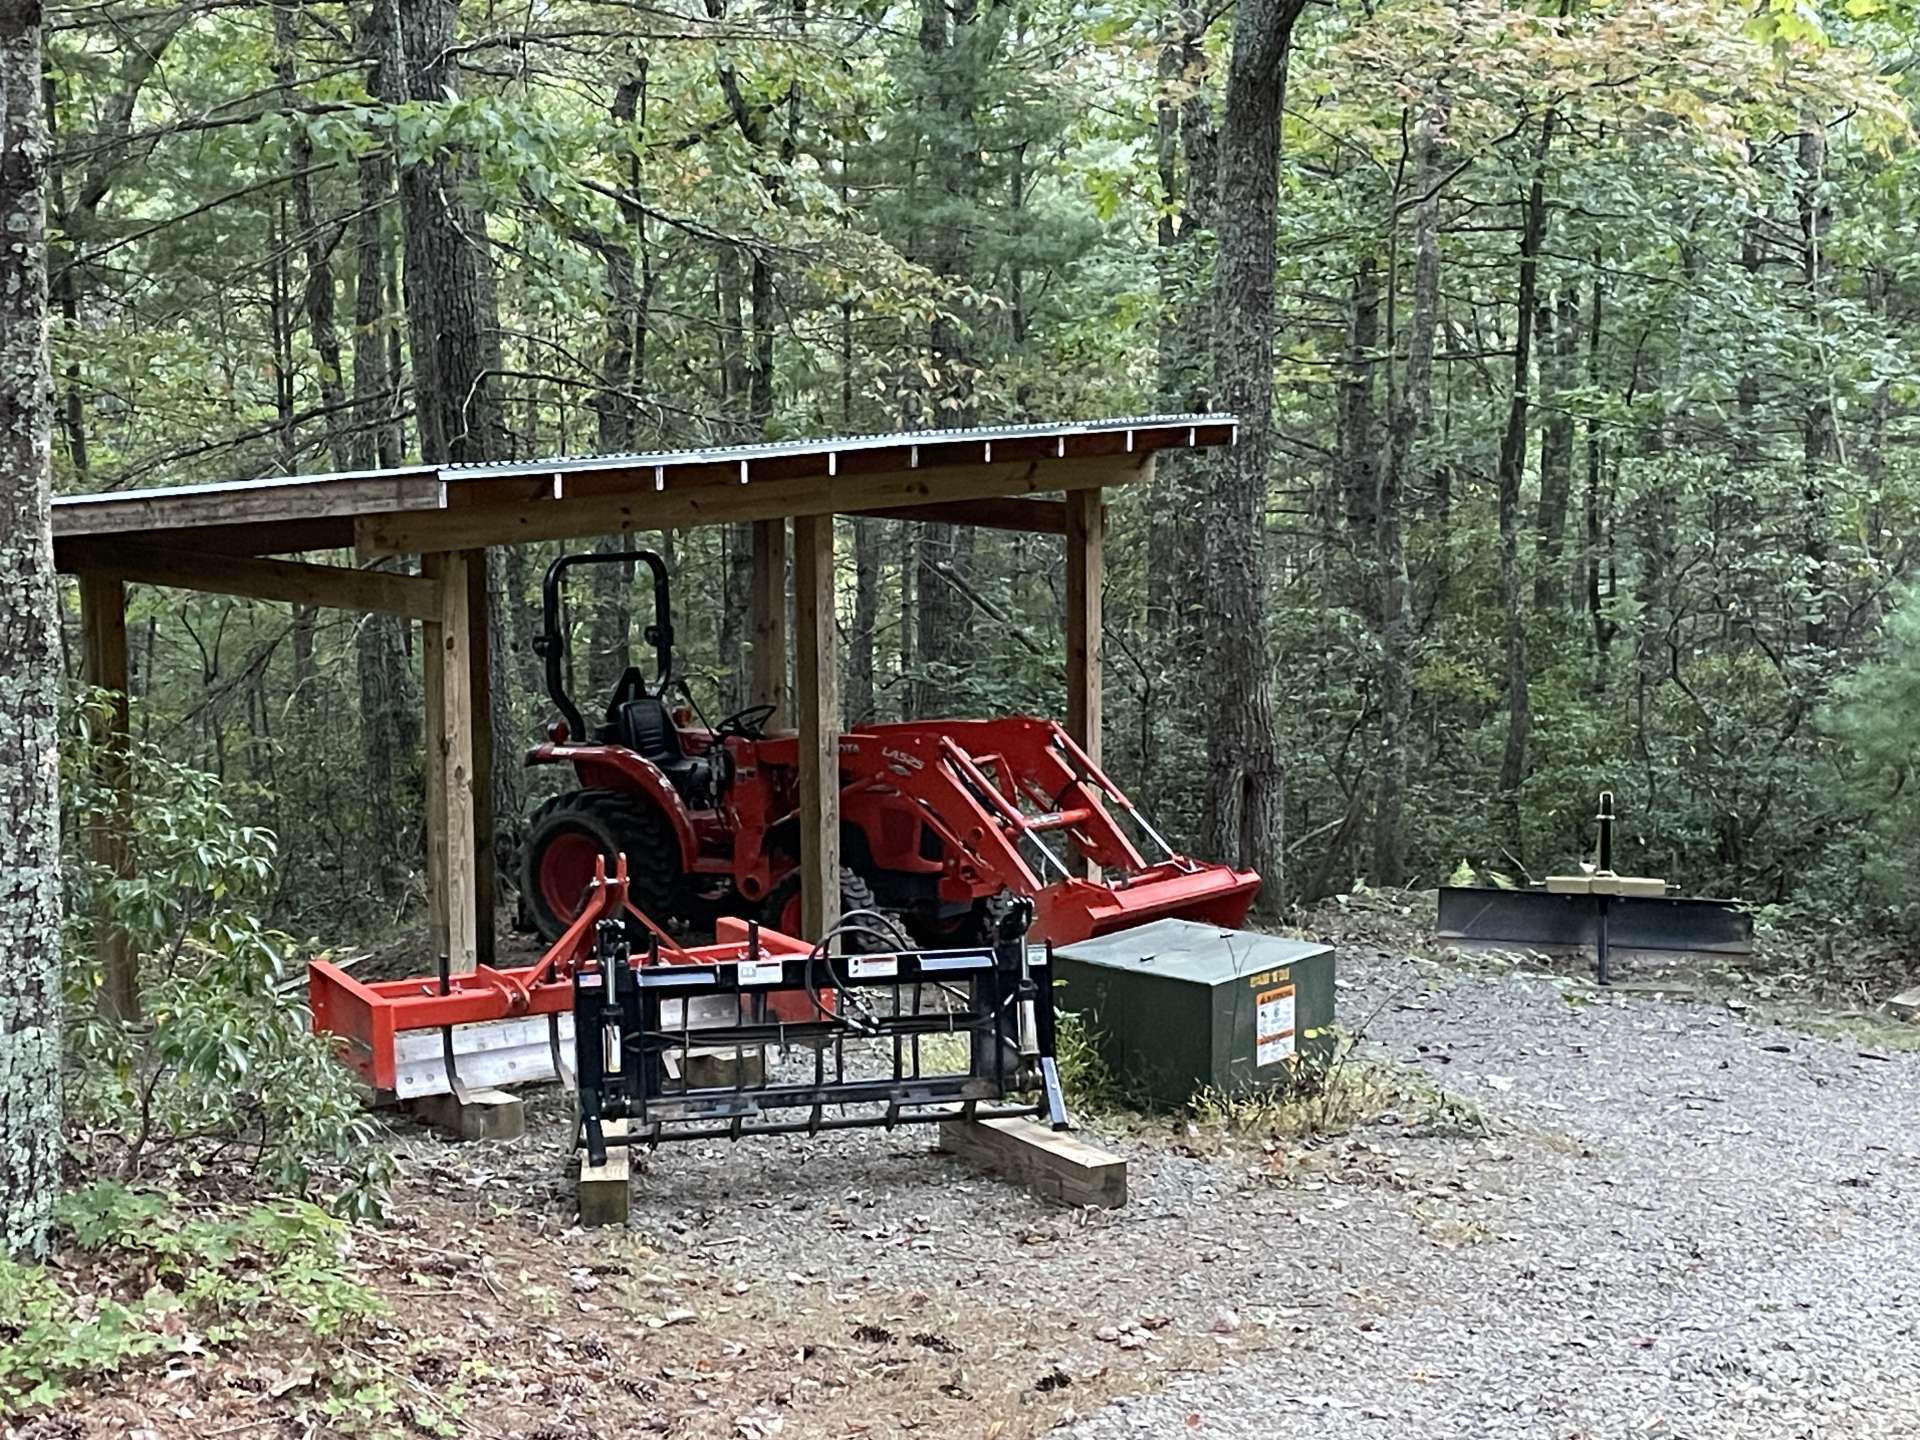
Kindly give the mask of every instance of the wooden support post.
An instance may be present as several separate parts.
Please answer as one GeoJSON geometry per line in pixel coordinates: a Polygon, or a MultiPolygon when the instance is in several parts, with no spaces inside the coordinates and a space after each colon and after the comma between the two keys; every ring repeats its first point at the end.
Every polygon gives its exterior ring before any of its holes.
{"type": "Polygon", "coordinates": [[[787,530],[784,518],[752,522],[752,582],[751,591],[752,653],[749,701],[753,704],[774,704],[777,708],[767,724],[769,729],[787,724],[788,696],[787,643],[787,530]]]}
{"type": "Polygon", "coordinates": [[[1095,489],[1067,493],[1067,587],[1066,610],[1067,634],[1067,727],[1070,734],[1097,764],[1101,758],[1103,545],[1105,522],[1103,491],[1095,489]]]}
{"type": "Polygon", "coordinates": [[[804,938],[819,939],[839,922],[840,819],[838,749],[838,683],[833,561],[834,522],[831,516],[798,517],[794,527],[795,622],[797,663],[794,701],[799,735],[799,837],[804,938]]]}
{"type": "MultiPolygon", "coordinates": [[[[130,759],[129,670],[126,619],[126,588],[122,579],[88,572],[80,576],[85,673],[88,684],[114,694],[103,729],[93,734],[93,775],[108,808],[97,817],[89,836],[90,854],[105,876],[118,880],[131,879],[135,873],[132,845],[132,788],[130,759]]],[[[108,1018],[133,1021],[140,1013],[137,967],[129,936],[103,911],[96,916],[95,951],[102,978],[98,1004],[108,1018]]]]}
{"type": "Polygon", "coordinates": [[[1127,1201],[1127,1165],[1125,1159],[1070,1134],[1053,1132],[1031,1119],[1018,1118],[981,1121],[947,1120],[939,1124],[939,1148],[978,1166],[1001,1175],[1046,1198],[1070,1205],[1121,1208],[1127,1201]]]}
{"type": "Polygon", "coordinates": [[[491,665],[491,610],[486,550],[466,552],[469,692],[472,719],[471,740],[474,839],[475,954],[477,963],[491,966],[495,957],[497,895],[496,824],[493,778],[494,748],[491,665]]]}
{"type": "Polygon", "coordinates": [[[434,552],[422,556],[422,571],[437,583],[438,620],[424,624],[423,667],[426,695],[426,757],[430,934],[435,954],[446,954],[454,973],[472,972],[478,960],[475,870],[475,817],[470,597],[469,568],[466,552],[434,552]]]}

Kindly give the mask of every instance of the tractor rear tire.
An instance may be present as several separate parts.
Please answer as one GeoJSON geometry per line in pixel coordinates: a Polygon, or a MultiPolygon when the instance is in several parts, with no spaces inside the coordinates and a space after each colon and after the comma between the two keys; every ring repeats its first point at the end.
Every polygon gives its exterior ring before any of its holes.
{"type": "MultiPolygon", "coordinates": [[[[801,876],[796,871],[773,887],[762,904],[760,918],[763,925],[797,939],[812,938],[800,934],[800,924],[795,914],[801,891],[801,876]]],[[[842,865],[840,872],[840,908],[842,916],[853,910],[876,910],[877,903],[870,884],[853,869],[842,865]]],[[[892,950],[893,946],[876,934],[857,932],[846,936],[844,948],[855,953],[880,953],[892,950]]]]}
{"type": "Polygon", "coordinates": [[[592,877],[594,854],[604,857],[610,874],[620,853],[627,857],[630,902],[664,927],[681,910],[685,876],[678,840],[659,808],[644,798],[613,790],[587,789],[563,793],[540,806],[530,820],[523,852],[522,890],[532,922],[545,944],[556,940],[580,913],[580,899],[592,877]]]}

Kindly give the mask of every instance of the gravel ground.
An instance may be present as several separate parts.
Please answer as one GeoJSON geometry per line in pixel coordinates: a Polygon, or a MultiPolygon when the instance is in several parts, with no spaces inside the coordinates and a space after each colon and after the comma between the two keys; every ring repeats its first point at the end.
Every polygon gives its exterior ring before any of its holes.
{"type": "MultiPolygon", "coordinates": [[[[636,1243],[682,1277],[708,1338],[836,1345],[852,1368],[845,1404],[861,1404],[858,1374],[885,1375],[858,1421],[790,1394],[665,1401],[673,1435],[729,1435],[748,1400],[785,1416],[784,1435],[904,1434],[1125,1436],[1338,1437],[1920,1436],[1920,1355],[1906,1244],[1920,1230],[1919,1143],[1920,1059],[1747,1023],[1722,1008],[1631,997],[1585,1000],[1552,979],[1437,968],[1362,946],[1341,949],[1342,1017],[1367,1017],[1376,1047],[1484,1116],[1486,1132],[1435,1125],[1419,1097],[1350,1136],[1302,1148],[1222,1147],[1162,1122],[1098,1134],[1130,1157],[1132,1201],[1122,1212],[1066,1212],[934,1154],[916,1130],[672,1147],[644,1161],[634,1183],[636,1243]],[[953,1357],[912,1371],[904,1335],[926,1324],[954,1341],[953,1357]],[[897,1365],[857,1343],[869,1324],[901,1332],[897,1365]]],[[[501,1215],[573,1253],[561,1100],[549,1095],[516,1145],[448,1147],[419,1135],[407,1145],[411,1175],[477,1215],[501,1215]]]]}
{"type": "Polygon", "coordinates": [[[1659,1436],[1847,1437],[1920,1435],[1920,1307],[1905,1245],[1919,1232],[1920,1060],[1745,1024],[1723,1010],[1634,998],[1575,1005],[1552,980],[1435,972],[1386,957],[1344,954],[1342,1011],[1353,1017],[1390,995],[1372,1033],[1395,1056],[1481,1104],[1509,1157],[1487,1168],[1469,1229],[1425,1225],[1405,1194],[1375,1190],[1329,1211],[1301,1213],[1302,1230],[1281,1235],[1248,1303],[1298,1307],[1315,1318],[1297,1345],[1251,1352],[1233,1370],[1181,1378],[1155,1394],[1111,1404],[1069,1432],[1082,1440],[1138,1434],[1267,1437],[1327,1431],[1346,1437],[1659,1436]]]}

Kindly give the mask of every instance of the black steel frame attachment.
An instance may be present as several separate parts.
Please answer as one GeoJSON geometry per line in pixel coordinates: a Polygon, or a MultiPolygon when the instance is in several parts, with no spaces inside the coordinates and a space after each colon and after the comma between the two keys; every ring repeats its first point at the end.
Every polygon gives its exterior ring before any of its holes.
{"type": "Polygon", "coordinates": [[[623,926],[602,922],[592,962],[574,973],[575,1045],[580,1124],[590,1163],[603,1164],[609,1146],[893,1126],[956,1119],[1040,1118],[1057,1131],[1070,1128],[1056,1063],[1052,948],[1027,944],[1032,905],[1021,901],[1001,921],[993,945],[969,948],[872,950],[874,939],[903,940],[884,916],[854,911],[808,955],[772,954],[761,948],[758,926],[751,926],[739,961],[667,963],[656,940],[636,955],[623,926]],[[801,1075],[778,1079],[743,1062],[731,1067],[733,1084],[695,1085],[685,1059],[691,1050],[762,1054],[770,1047],[786,1054],[805,1053],[801,1075]],[[625,1134],[608,1134],[608,1119],[627,1119],[625,1134]],[[943,1035],[965,1044],[930,1044],[943,1035]],[[679,1024],[666,1023],[676,1001],[679,1024]]]}

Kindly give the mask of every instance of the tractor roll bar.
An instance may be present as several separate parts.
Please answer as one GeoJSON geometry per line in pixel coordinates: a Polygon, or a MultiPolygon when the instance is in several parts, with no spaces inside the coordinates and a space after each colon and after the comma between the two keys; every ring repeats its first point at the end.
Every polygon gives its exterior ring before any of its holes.
{"type": "Polygon", "coordinates": [[[647,566],[653,575],[654,620],[642,633],[656,653],[656,691],[663,690],[670,674],[674,637],[670,609],[670,585],[666,563],[660,555],[647,549],[615,552],[579,552],[560,555],[546,570],[543,582],[542,631],[533,638],[533,651],[543,659],[547,691],[567,724],[572,740],[584,743],[590,735],[576,703],[567,691],[564,662],[569,652],[563,614],[563,586],[567,571],[579,565],[640,563],[647,566]]]}

